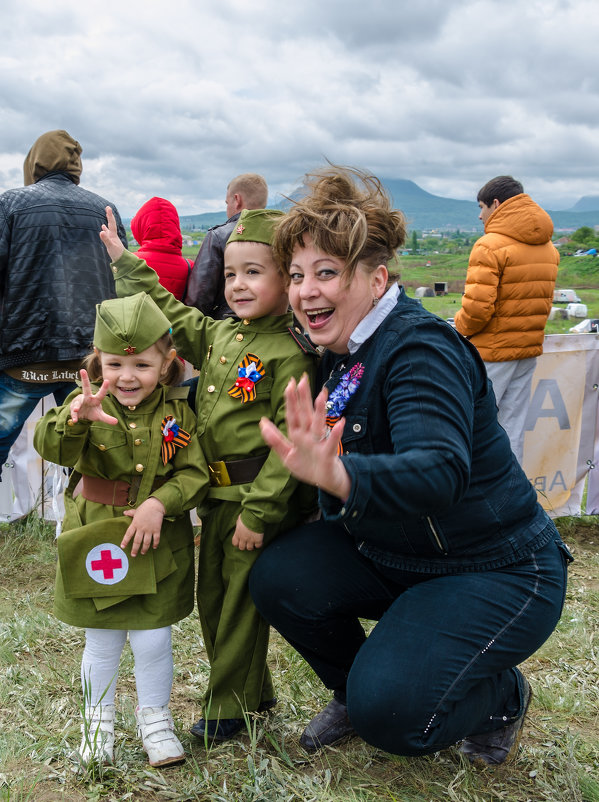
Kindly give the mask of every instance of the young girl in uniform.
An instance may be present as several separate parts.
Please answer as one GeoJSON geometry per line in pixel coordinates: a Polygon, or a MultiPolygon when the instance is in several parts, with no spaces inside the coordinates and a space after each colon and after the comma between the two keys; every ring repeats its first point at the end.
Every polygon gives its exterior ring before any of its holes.
{"type": "Polygon", "coordinates": [[[196,435],[195,419],[186,402],[187,388],[171,386],[180,380],[180,361],[176,359],[168,319],[144,292],[127,298],[107,300],[97,307],[93,352],[81,374],[81,388],[68,396],[63,406],[51,410],[37,423],[34,445],[45,460],[74,468],[65,497],[65,517],[58,541],[59,558],[53,611],[61,621],[87,629],[81,671],[85,705],[79,756],[85,764],[94,759],[104,762],[113,761],[116,680],[121,653],[128,635],[134,656],[138,706],[135,713],[138,729],[151,766],[162,766],[184,761],[184,751],[175,733],[169,704],[173,675],[171,624],[187,616],[193,608],[194,559],[193,534],[188,511],[201,500],[208,486],[207,468],[196,435]],[[72,497],[78,482],[81,492],[72,497]]]}
{"type": "Polygon", "coordinates": [[[206,503],[198,511],[202,520],[197,593],[200,619],[211,670],[204,702],[204,715],[190,731],[201,739],[224,741],[245,727],[244,713],[265,710],[275,705],[273,685],[267,665],[268,625],[256,610],[248,591],[248,575],[261,547],[294,522],[302,521],[315,498],[311,490],[298,484],[262,440],[258,423],[263,415],[284,429],[285,425],[284,390],[290,378],[314,373],[316,353],[295,326],[288,308],[287,277],[272,258],[271,239],[281,214],[267,210],[243,210],[224,251],[225,298],[238,319],[214,320],[177,301],[159,285],[156,273],[136,256],[124,250],[116,234],[112,212],[107,210],[108,223],[100,235],[112,259],[118,295],[125,295],[142,290],[147,291],[170,320],[179,353],[199,369],[196,399],[199,441],[208,462],[211,483],[206,503]]]}

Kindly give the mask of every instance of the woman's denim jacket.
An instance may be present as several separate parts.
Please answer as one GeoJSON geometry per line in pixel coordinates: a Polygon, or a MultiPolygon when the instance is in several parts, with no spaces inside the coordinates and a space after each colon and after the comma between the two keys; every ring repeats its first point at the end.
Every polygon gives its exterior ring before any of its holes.
{"type": "Polygon", "coordinates": [[[352,480],[351,494],[344,504],[324,492],[319,495],[325,519],[343,524],[362,554],[387,567],[427,573],[441,573],[489,569],[515,563],[559,535],[537,501],[536,493],[512,453],[506,433],[498,423],[495,398],[483,364],[475,348],[444,321],[429,313],[401,290],[397,304],[374,333],[353,355],[341,356],[327,352],[322,360],[321,377],[331,394],[343,375],[359,362],[364,367],[359,386],[344,410],[343,462],[352,480]]]}

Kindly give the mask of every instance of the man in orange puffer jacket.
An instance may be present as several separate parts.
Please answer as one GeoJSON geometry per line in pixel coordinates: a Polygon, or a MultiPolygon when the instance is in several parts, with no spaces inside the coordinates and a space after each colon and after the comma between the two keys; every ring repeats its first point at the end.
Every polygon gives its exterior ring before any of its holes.
{"type": "Polygon", "coordinates": [[[536,359],[543,352],[544,330],[551,307],[559,260],[558,252],[552,243],[553,225],[550,216],[523,191],[522,184],[510,176],[500,176],[490,180],[479,192],[477,198],[481,211],[479,217],[484,223],[485,233],[475,244],[470,255],[462,307],[455,316],[455,325],[458,331],[473,342],[485,362],[497,401],[499,422],[507,430],[514,453],[521,463],[522,457],[525,420],[536,359]]]}

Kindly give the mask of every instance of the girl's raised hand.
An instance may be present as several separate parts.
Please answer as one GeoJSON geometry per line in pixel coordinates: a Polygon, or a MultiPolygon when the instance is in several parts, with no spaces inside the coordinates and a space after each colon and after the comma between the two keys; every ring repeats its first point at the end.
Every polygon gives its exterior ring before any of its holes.
{"type": "Polygon", "coordinates": [[[107,205],[106,209],[107,225],[103,224],[99,235],[109,255],[112,262],[117,261],[123,253],[124,247],[118,235],[116,223],[113,211],[111,207],[107,205]]]}
{"type": "Polygon", "coordinates": [[[115,426],[118,422],[117,418],[107,414],[102,410],[102,401],[107,393],[109,383],[105,380],[96,394],[93,394],[91,385],[87,371],[83,368],[80,372],[82,387],[82,393],[73,399],[70,405],[70,411],[71,419],[76,423],[81,420],[100,421],[115,426]]]}

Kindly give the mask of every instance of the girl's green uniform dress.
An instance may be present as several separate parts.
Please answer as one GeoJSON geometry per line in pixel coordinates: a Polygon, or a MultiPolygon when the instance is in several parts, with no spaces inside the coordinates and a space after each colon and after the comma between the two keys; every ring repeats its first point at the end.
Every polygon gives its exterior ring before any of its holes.
{"type": "MultiPolygon", "coordinates": [[[[156,576],[154,593],[138,592],[148,585],[143,570],[137,587],[129,582],[127,593],[119,592],[119,585],[99,585],[85,597],[90,581],[79,555],[87,553],[89,546],[88,529],[110,532],[115,529],[115,519],[126,519],[119,529],[121,538],[130,519],[122,514],[132,506],[115,506],[88,500],[81,495],[65,500],[66,513],[59,542],[67,533],[72,544],[68,553],[74,558],[59,560],[56,577],[54,612],[59,619],[76,626],[115,629],[152,629],[169,625],[187,616],[193,608],[194,566],[194,547],[193,532],[188,511],[199,503],[206,494],[208,483],[207,466],[196,435],[195,417],[186,402],[187,388],[158,385],[157,389],[134,409],[125,408],[108,394],[102,402],[103,411],[118,418],[118,426],[84,420],[74,424],[70,418],[70,402],[81,390],[76,390],[67,398],[64,405],[50,410],[38,423],[35,430],[34,445],[43,458],[57,464],[74,468],[80,474],[94,478],[124,481],[136,490],[135,508],[150,495],[163,502],[166,512],[161,531],[160,544],[151,556],[156,576]],[[175,449],[174,457],[164,465],[161,457],[162,423],[167,415],[172,416],[180,427],[191,435],[190,444],[175,449]],[[106,527],[84,527],[106,521],[106,527]]],[[[145,560],[148,555],[139,554],[129,562],[145,560]]]]}

